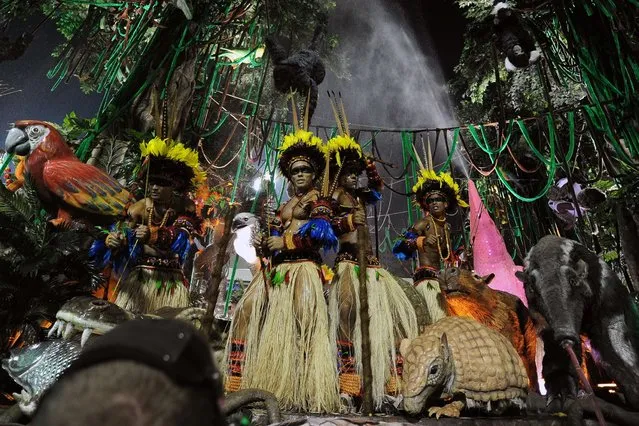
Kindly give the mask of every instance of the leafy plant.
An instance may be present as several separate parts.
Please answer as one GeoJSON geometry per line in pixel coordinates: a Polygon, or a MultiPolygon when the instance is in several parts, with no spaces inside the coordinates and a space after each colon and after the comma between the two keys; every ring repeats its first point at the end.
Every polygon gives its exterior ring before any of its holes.
{"type": "Polygon", "coordinates": [[[0,184],[0,232],[4,236],[0,241],[0,352],[6,351],[10,344],[9,338],[19,336],[16,344],[31,344],[44,338],[41,326],[43,321],[54,321],[56,311],[71,297],[82,294],[87,294],[101,283],[101,275],[93,266],[89,260],[87,246],[91,237],[85,232],[63,228],[54,229],[48,222],[49,217],[43,209],[32,185],[27,177],[23,189],[13,194],[0,184]]]}
{"type": "Polygon", "coordinates": [[[469,19],[473,21],[480,21],[488,17],[493,7],[493,0],[458,0],[459,7],[464,11],[465,16],[469,19]]]}
{"type": "Polygon", "coordinates": [[[58,31],[68,40],[71,39],[84,20],[87,14],[88,8],[87,4],[71,2],[52,2],[42,1],[42,10],[45,15],[55,14],[55,20],[58,31]]]}
{"type": "MultiPolygon", "coordinates": [[[[473,123],[498,120],[501,110],[508,117],[518,116],[525,117],[538,115],[549,110],[537,66],[533,66],[513,72],[506,72],[503,54],[495,49],[493,20],[491,14],[492,0],[456,0],[469,21],[464,46],[460,60],[455,69],[455,76],[450,83],[451,92],[458,105],[458,116],[462,121],[473,123]],[[501,88],[497,85],[495,68],[497,68],[501,88]]],[[[560,81],[550,78],[550,98],[554,109],[575,106],[585,98],[585,90],[583,84],[573,81],[560,81]]],[[[538,19],[546,19],[548,13],[544,8],[527,10],[522,15],[524,22],[533,22],[538,19]]],[[[541,66],[548,73],[547,61],[542,58],[541,66]]]]}
{"type": "Polygon", "coordinates": [[[74,111],[69,112],[63,120],[62,126],[60,130],[62,134],[69,143],[72,143],[81,138],[89,131],[95,129],[96,119],[91,117],[90,119],[78,117],[74,111]]]}

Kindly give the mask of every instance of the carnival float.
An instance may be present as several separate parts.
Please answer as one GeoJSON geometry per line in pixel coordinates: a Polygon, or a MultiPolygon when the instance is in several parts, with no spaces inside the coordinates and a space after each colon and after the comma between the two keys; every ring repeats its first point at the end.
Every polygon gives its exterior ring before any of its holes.
{"type": "MultiPolygon", "coordinates": [[[[326,1],[3,1],[0,3],[0,62],[22,62],[45,25],[55,25],[66,41],[53,52],[55,64],[47,74],[53,91],[63,83],[78,82],[86,93],[98,93],[97,114],[90,119],[71,111],[57,124],[42,117],[2,116],[10,125],[2,148],[0,189],[0,424],[100,424],[111,417],[125,420],[127,410],[110,407],[133,404],[160,424],[639,424],[639,108],[634,93],[639,84],[639,4],[636,1],[594,0],[588,2],[455,0],[466,23],[461,54],[447,92],[439,94],[455,104],[450,121],[419,127],[424,120],[398,127],[358,125],[363,111],[396,115],[385,91],[360,97],[349,83],[378,65],[358,62],[360,57],[392,58],[340,45],[345,17],[364,14],[393,32],[370,29],[371,44],[390,37],[397,28],[383,14],[397,6],[374,0],[358,6],[326,1]],[[155,402],[140,402],[130,388],[138,373],[155,402]]],[[[421,97],[402,112],[405,117],[443,117],[428,111],[443,107],[421,97]]],[[[421,96],[408,74],[384,75],[421,96]]],[[[19,82],[0,82],[0,100],[11,99],[19,82]]]]}

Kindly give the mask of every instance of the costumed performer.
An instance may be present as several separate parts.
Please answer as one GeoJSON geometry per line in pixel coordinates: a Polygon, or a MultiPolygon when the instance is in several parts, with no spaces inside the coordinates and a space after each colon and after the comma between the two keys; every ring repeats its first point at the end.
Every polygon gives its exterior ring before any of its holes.
{"type": "MultiPolygon", "coordinates": [[[[335,201],[333,222],[335,231],[339,238],[340,249],[335,262],[335,273],[329,294],[329,312],[332,334],[337,341],[338,353],[340,393],[356,398],[362,394],[362,336],[360,312],[360,285],[358,255],[361,244],[366,244],[367,270],[367,295],[370,318],[369,333],[370,337],[372,381],[372,397],[376,410],[381,407],[385,394],[397,394],[402,361],[399,351],[399,343],[405,338],[414,339],[418,334],[418,326],[415,311],[408,298],[395,277],[382,267],[367,242],[358,240],[358,227],[364,227],[365,232],[369,232],[366,220],[365,203],[375,203],[381,199],[382,182],[372,161],[364,158],[360,145],[346,133],[329,140],[328,147],[331,163],[331,180],[336,186],[332,196],[335,201]],[[368,188],[358,188],[358,178],[366,170],[368,181],[368,188]]],[[[342,127],[347,133],[347,124],[342,122],[342,127]]]]}
{"type": "Polygon", "coordinates": [[[229,391],[248,388],[263,389],[274,393],[283,409],[311,412],[335,412],[339,407],[335,341],[329,339],[328,313],[324,295],[319,247],[336,247],[337,241],[330,224],[331,202],[322,198],[315,185],[326,166],[325,147],[321,140],[306,130],[297,129],[294,134],[287,135],[280,150],[279,169],[292,186],[294,194],[278,211],[279,226],[270,225],[270,236],[264,240],[265,252],[272,255],[270,274],[256,274],[238,303],[231,326],[226,356],[228,364],[226,387],[229,391]]]}
{"type": "Polygon", "coordinates": [[[157,138],[140,145],[143,162],[140,173],[142,181],[150,195],[129,206],[126,221],[112,226],[104,241],[96,241],[92,247],[92,255],[105,263],[110,260],[118,281],[108,299],[121,307],[136,313],[151,313],[163,307],[186,307],[190,306],[189,284],[181,268],[191,245],[191,236],[197,232],[199,221],[195,213],[195,206],[187,194],[205,181],[205,173],[199,169],[198,153],[176,141],[157,138]]]}
{"type": "Polygon", "coordinates": [[[461,198],[459,187],[448,173],[442,172],[438,174],[433,169],[421,169],[417,181],[412,190],[415,195],[415,201],[424,213],[424,217],[402,234],[393,247],[393,252],[398,259],[405,260],[412,258],[418,253],[419,267],[414,271],[413,280],[414,286],[425,299],[432,323],[444,317],[446,313],[440,299],[441,290],[437,278],[440,271],[444,268],[456,266],[457,258],[451,246],[450,226],[446,218],[446,213],[454,213],[458,207],[469,207],[461,198]]]}

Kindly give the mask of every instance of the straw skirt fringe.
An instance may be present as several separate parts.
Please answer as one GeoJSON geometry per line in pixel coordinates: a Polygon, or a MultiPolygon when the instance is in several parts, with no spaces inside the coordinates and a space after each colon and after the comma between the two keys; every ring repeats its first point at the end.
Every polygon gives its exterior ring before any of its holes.
{"type": "Polygon", "coordinates": [[[163,307],[188,307],[190,303],[189,291],[185,284],[184,275],[180,269],[156,267],[140,265],[135,267],[121,283],[115,294],[114,304],[135,313],[152,313],[163,307]]]}
{"type": "Polygon", "coordinates": [[[247,329],[244,337],[233,334],[238,328],[234,321],[247,316],[235,314],[227,348],[228,354],[234,339],[245,339],[245,351],[240,388],[257,388],[272,392],[277,397],[282,409],[319,413],[339,410],[339,396],[335,355],[337,342],[329,339],[329,328],[328,315],[319,268],[315,263],[309,261],[285,262],[277,266],[277,272],[286,277],[285,282],[270,288],[267,301],[262,278],[259,274],[251,284],[251,293],[247,292],[239,303],[238,309],[243,309],[248,300],[252,308],[249,323],[241,326],[247,329]]]}
{"type": "Polygon", "coordinates": [[[440,303],[439,299],[441,291],[439,283],[436,279],[425,279],[415,284],[416,290],[423,296],[426,302],[427,308],[430,315],[431,323],[433,323],[446,316],[446,312],[440,303]]]}
{"type": "Polygon", "coordinates": [[[224,356],[227,368],[226,375],[226,390],[231,392],[252,387],[250,381],[254,375],[253,370],[257,364],[256,358],[260,340],[264,314],[268,300],[263,274],[259,273],[254,276],[236,306],[231,324],[224,356]]]}
{"type": "MultiPolygon", "coordinates": [[[[419,334],[415,311],[404,291],[394,277],[385,269],[378,267],[368,267],[367,272],[367,284],[370,318],[370,325],[369,329],[371,345],[372,389],[373,398],[376,408],[380,406],[388,387],[398,386],[400,382],[396,368],[397,357],[396,352],[399,344],[403,338],[413,339],[419,334]]],[[[343,261],[336,265],[336,271],[329,297],[329,314],[331,326],[332,340],[351,340],[354,347],[354,355],[357,374],[361,380],[362,374],[362,362],[361,351],[362,343],[359,292],[360,285],[355,262],[343,261]]]]}

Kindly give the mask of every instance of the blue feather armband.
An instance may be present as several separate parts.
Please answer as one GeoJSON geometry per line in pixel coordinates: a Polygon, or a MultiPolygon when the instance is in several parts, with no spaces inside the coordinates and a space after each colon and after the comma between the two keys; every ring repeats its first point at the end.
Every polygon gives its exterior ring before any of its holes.
{"type": "Polygon", "coordinates": [[[136,239],[133,230],[129,229],[123,230],[119,228],[115,223],[109,227],[109,232],[124,232],[127,242],[126,250],[120,250],[115,253],[106,244],[104,239],[96,239],[92,244],[89,250],[89,257],[96,267],[103,269],[107,267],[110,262],[113,270],[117,274],[121,274],[124,270],[125,266],[131,266],[135,265],[138,256],[142,251],[142,245],[135,243],[136,239]]]}
{"type": "Polygon", "coordinates": [[[415,257],[415,239],[417,238],[417,234],[411,231],[407,231],[399,238],[395,242],[392,249],[393,254],[400,260],[404,261],[415,257]]]}
{"type": "Polygon", "coordinates": [[[311,219],[299,229],[298,234],[302,237],[309,238],[313,241],[316,242],[326,250],[333,249],[331,250],[336,250],[338,245],[338,239],[330,222],[322,217],[318,217],[311,219]]]}

